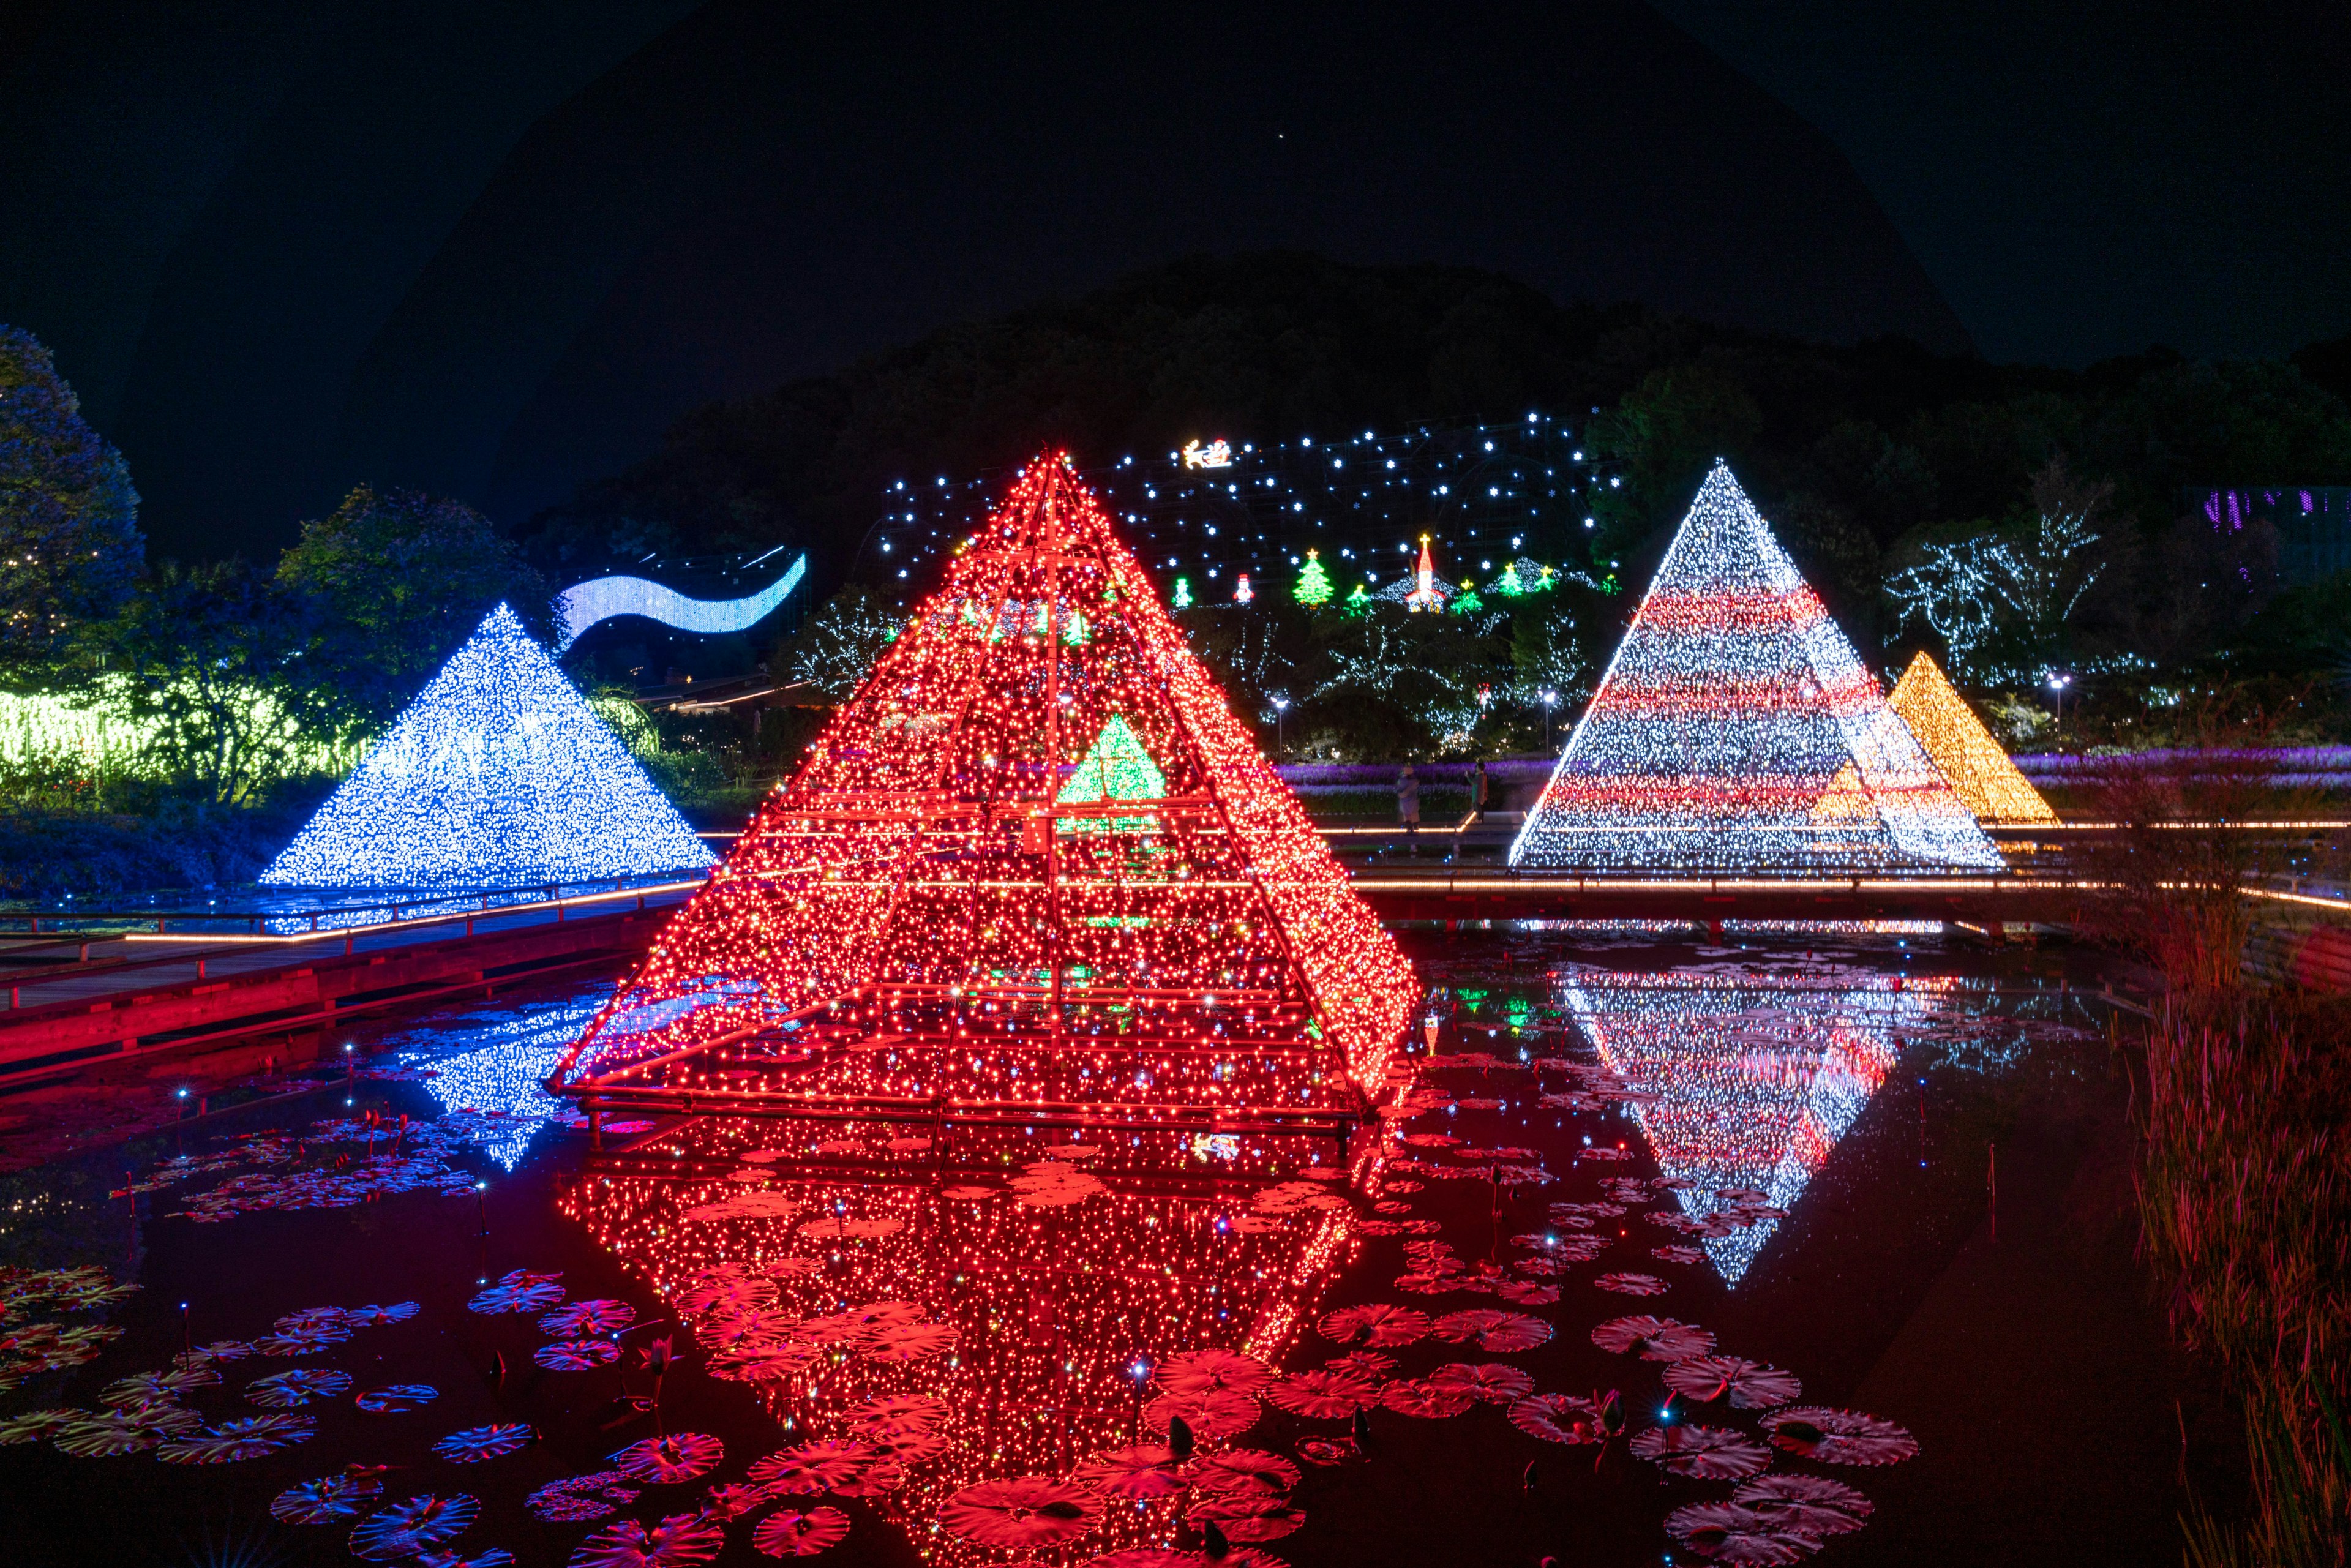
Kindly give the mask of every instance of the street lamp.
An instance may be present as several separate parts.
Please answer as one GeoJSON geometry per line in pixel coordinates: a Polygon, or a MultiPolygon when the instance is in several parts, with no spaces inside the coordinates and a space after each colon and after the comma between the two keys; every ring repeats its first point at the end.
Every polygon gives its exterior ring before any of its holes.
{"type": "Polygon", "coordinates": [[[1544,688],[1539,695],[1545,710],[1545,747],[1547,755],[1552,743],[1552,712],[1560,699],[1560,695],[1555,689],[1544,688]]]}
{"type": "Polygon", "coordinates": [[[1277,754],[1282,754],[1286,748],[1283,740],[1283,723],[1290,702],[1286,695],[1278,695],[1272,696],[1270,700],[1277,714],[1277,754]]]}
{"type": "Polygon", "coordinates": [[[2062,725],[2064,695],[2071,681],[2071,674],[2053,672],[2047,673],[2046,683],[2053,693],[2055,709],[2055,734],[2062,751],[2062,725]]]}

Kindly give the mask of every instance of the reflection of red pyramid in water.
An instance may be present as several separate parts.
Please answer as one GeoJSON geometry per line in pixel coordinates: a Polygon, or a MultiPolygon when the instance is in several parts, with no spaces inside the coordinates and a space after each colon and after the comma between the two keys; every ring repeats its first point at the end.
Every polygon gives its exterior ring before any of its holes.
{"type": "Polygon", "coordinates": [[[1417,992],[1412,973],[1189,649],[1092,496],[1054,459],[1034,462],[821,737],[566,1062],[567,1088],[604,1099],[812,1106],[868,1105],[1159,1117],[1179,1108],[1242,1121],[1349,1114],[1379,1086],[1417,992]]]}
{"type": "MultiPolygon", "coordinates": [[[[1676,971],[1639,974],[1579,968],[1562,981],[1562,1002],[1609,1068],[1657,1097],[1633,1109],[1663,1175],[1694,1184],[1677,1197],[1685,1213],[1696,1218],[1719,1208],[1716,1193],[1732,1187],[1762,1191],[1771,1207],[1789,1211],[1898,1059],[1904,1031],[1924,1026],[1941,983],[1843,971],[1796,976],[1676,971]]],[[[1700,1242],[1727,1282],[1737,1284],[1777,1226],[1762,1220],[1700,1242]]]]}
{"type": "Polygon", "coordinates": [[[1902,720],[1725,466],[1706,479],[1542,796],[1510,854],[1512,865],[1576,869],[1616,867],[1753,872],[1785,868],[2001,868],[2001,857],[1902,720]]]}
{"type": "MultiPolygon", "coordinates": [[[[1016,1560],[1074,1565],[1113,1552],[1163,1545],[1208,1490],[1090,1500],[1068,1542],[1006,1552],[963,1540],[935,1522],[940,1502],[976,1482],[1033,1474],[1066,1482],[1085,1461],[1132,1444],[1165,1442],[1168,1414],[1151,1375],[1173,1355],[1218,1346],[1279,1367],[1306,1333],[1316,1305],[1349,1259],[1356,1217],[1336,1197],[1289,1210],[1264,1229],[1234,1229],[1234,1182],[1265,1182],[1268,1161],[1252,1151],[1191,1178],[1158,1179],[1174,1162],[1149,1132],[1134,1161],[1153,1176],[1099,1169],[1128,1151],[1081,1163],[1101,1176],[1081,1201],[1033,1206],[1005,1191],[1006,1158],[1043,1168],[1040,1145],[1016,1128],[956,1132],[953,1146],[874,1159],[846,1178],[755,1146],[778,1137],[774,1124],[704,1117],[664,1140],[684,1155],[651,1172],[601,1161],[563,1188],[558,1202],[624,1266],[644,1278],[702,1344],[712,1376],[743,1380],[776,1420],[782,1447],[818,1442],[855,1446],[876,1436],[854,1413],[892,1399],[931,1406],[936,1417],[894,1425],[904,1479],[868,1503],[933,1568],[1006,1568],[1016,1560]],[[875,1355],[872,1341],[842,1331],[875,1304],[940,1326],[916,1359],[875,1355]],[[728,1168],[749,1151],[769,1180],[756,1186],[729,1180],[728,1168]],[[943,1189],[933,1162],[944,1153],[949,1175],[943,1189]]],[[[1273,1445],[1278,1416],[1241,1392],[1220,1396],[1216,1419],[1189,1414],[1204,1453],[1273,1445]]],[[[831,1142],[872,1145],[904,1129],[849,1120],[823,1134],[831,1142]]],[[[787,1510],[820,1501],[813,1490],[780,1500],[787,1510]]]]}

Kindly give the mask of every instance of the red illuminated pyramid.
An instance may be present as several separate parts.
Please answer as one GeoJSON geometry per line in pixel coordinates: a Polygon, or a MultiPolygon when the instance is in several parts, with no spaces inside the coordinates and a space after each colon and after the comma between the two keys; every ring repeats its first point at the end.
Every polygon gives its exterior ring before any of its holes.
{"type": "Polygon", "coordinates": [[[1351,1116],[1378,1090],[1418,993],[1414,976],[1184,640],[1095,500],[1058,457],[1033,463],[742,839],[597,1020],[558,1075],[564,1089],[597,1103],[963,1111],[1263,1124],[1351,1116]]]}

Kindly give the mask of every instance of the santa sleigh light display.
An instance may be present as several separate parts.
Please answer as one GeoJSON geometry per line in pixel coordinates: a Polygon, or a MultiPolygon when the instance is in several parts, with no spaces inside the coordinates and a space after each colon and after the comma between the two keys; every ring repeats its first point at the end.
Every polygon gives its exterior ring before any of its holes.
{"type": "Polygon", "coordinates": [[[590,1107],[1098,1123],[1180,1128],[1345,1128],[1380,1095],[1419,992],[1412,972],[1195,656],[1096,502],[1058,455],[1032,463],[821,737],[549,1081],[590,1107]]]}

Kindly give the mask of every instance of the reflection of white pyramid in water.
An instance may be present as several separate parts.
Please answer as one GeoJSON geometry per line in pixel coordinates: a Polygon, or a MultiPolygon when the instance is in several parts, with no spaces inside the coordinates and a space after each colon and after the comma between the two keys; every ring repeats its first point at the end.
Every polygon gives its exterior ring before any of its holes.
{"type": "Polygon", "coordinates": [[[714,857],[507,607],[501,603],[437,673],[385,736],[258,880],[269,886],[374,888],[494,887],[584,882],[646,873],[704,868],[714,857]]]}
{"type": "MultiPolygon", "coordinates": [[[[1676,1195],[1684,1211],[1697,1218],[1718,1208],[1715,1193],[1730,1187],[1762,1190],[1772,1207],[1789,1211],[1897,1060],[1903,1031],[1924,1026],[1939,985],[1855,971],[1797,976],[1677,971],[1642,974],[1576,970],[1562,981],[1562,1003],[1608,1068],[1659,1097],[1632,1109],[1664,1175],[1689,1180],[1693,1189],[1676,1195]]],[[[1776,1221],[1761,1221],[1701,1243],[1726,1282],[1738,1284],[1776,1228],[1776,1221]]]]}
{"type": "Polygon", "coordinates": [[[2002,858],[1903,722],[1724,465],[1718,465],[1700,489],[1555,771],[1510,852],[1512,865],[1562,868],[1646,867],[1731,871],[1948,867],[1999,869],[2002,858]]]}

